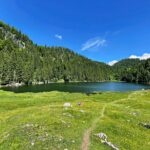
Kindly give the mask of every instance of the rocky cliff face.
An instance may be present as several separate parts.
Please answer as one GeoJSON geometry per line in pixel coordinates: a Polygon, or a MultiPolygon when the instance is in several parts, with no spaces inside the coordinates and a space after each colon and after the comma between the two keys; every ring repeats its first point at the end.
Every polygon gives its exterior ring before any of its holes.
{"type": "Polygon", "coordinates": [[[9,39],[10,39],[16,44],[20,47],[18,48],[22,48],[25,49],[26,47],[26,46],[25,42],[22,41],[17,38],[16,34],[11,33],[10,31],[1,26],[0,25],[0,30],[2,38],[6,40],[9,39]]]}

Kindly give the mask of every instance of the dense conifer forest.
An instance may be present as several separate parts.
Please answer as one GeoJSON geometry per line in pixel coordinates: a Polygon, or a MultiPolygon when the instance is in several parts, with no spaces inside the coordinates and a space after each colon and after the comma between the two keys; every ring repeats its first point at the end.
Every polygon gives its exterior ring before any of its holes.
{"type": "Polygon", "coordinates": [[[43,83],[56,82],[82,81],[87,82],[106,81],[115,79],[130,82],[139,82],[150,83],[150,59],[146,60],[132,59],[128,59],[122,60],[111,67],[104,63],[98,62],[93,61],[82,56],[66,48],[60,47],[55,47],[39,46],[33,43],[28,37],[17,30],[13,27],[11,27],[0,21],[0,84],[4,85],[14,83],[22,83],[29,84],[43,82],[43,83]]]}
{"type": "Polygon", "coordinates": [[[133,59],[124,59],[115,64],[112,68],[113,68],[114,76],[115,79],[118,80],[129,82],[143,83],[150,84],[150,59],[145,60],[133,59]]]}
{"type": "Polygon", "coordinates": [[[31,41],[27,36],[18,31],[14,28],[7,25],[0,21],[0,84],[7,84],[19,82],[18,83],[24,82],[22,83],[28,84],[40,82],[49,83],[47,82],[68,81],[103,81],[110,80],[111,74],[111,68],[107,65],[99,62],[95,62],[75,53],[67,48],[59,47],[54,47],[38,46],[31,41]]]}

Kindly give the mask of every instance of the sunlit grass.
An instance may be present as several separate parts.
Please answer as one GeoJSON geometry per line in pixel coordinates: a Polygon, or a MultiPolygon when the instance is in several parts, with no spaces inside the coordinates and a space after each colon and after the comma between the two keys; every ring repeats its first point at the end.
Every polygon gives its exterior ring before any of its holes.
{"type": "Polygon", "coordinates": [[[10,92],[0,91],[0,149],[5,150],[26,150],[30,149],[41,150],[61,150],[65,149],[72,150],[77,150],[81,148],[84,132],[95,123],[90,136],[90,142],[89,149],[94,150],[100,149],[103,150],[111,149],[106,145],[102,144],[99,138],[94,135],[97,133],[102,132],[107,134],[109,140],[119,148],[126,150],[148,150],[150,146],[150,131],[142,126],[139,125],[140,122],[150,122],[150,91],[142,91],[121,93],[119,92],[106,92],[97,94],[89,95],[78,93],[57,92],[29,93],[18,94],[10,92]],[[66,102],[70,102],[73,106],[69,108],[64,108],[63,105],[66,102]],[[102,110],[105,105],[104,115],[100,118],[102,110]],[[77,106],[78,102],[82,102],[82,106],[77,106]]]}

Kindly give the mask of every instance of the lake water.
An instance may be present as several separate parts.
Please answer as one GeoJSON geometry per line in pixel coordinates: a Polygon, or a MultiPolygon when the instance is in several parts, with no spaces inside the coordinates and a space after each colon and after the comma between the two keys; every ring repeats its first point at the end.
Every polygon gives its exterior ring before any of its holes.
{"type": "Polygon", "coordinates": [[[76,92],[89,93],[99,91],[121,91],[123,92],[128,91],[132,91],[146,89],[150,89],[150,85],[137,84],[121,82],[103,82],[99,83],[99,82],[97,83],[66,83],[68,84],[62,83],[54,83],[43,85],[31,85],[27,86],[27,85],[20,87],[8,87],[2,88],[3,90],[17,92],[15,93],[30,92],[35,92],[35,93],[39,92],[56,91],[72,92],[76,92]]]}

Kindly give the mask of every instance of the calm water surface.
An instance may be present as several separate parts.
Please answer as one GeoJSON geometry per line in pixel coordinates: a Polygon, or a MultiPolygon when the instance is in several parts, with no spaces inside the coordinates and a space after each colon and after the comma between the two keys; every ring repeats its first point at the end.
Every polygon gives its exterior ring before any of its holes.
{"type": "Polygon", "coordinates": [[[18,87],[8,87],[2,88],[3,90],[17,92],[15,93],[30,92],[39,92],[56,91],[73,92],[77,92],[88,93],[98,91],[121,91],[125,92],[126,91],[130,91],[146,89],[150,89],[150,85],[136,84],[131,83],[117,82],[103,82],[99,83],[66,83],[68,84],[62,83],[54,83],[43,85],[33,85],[18,87]]]}

